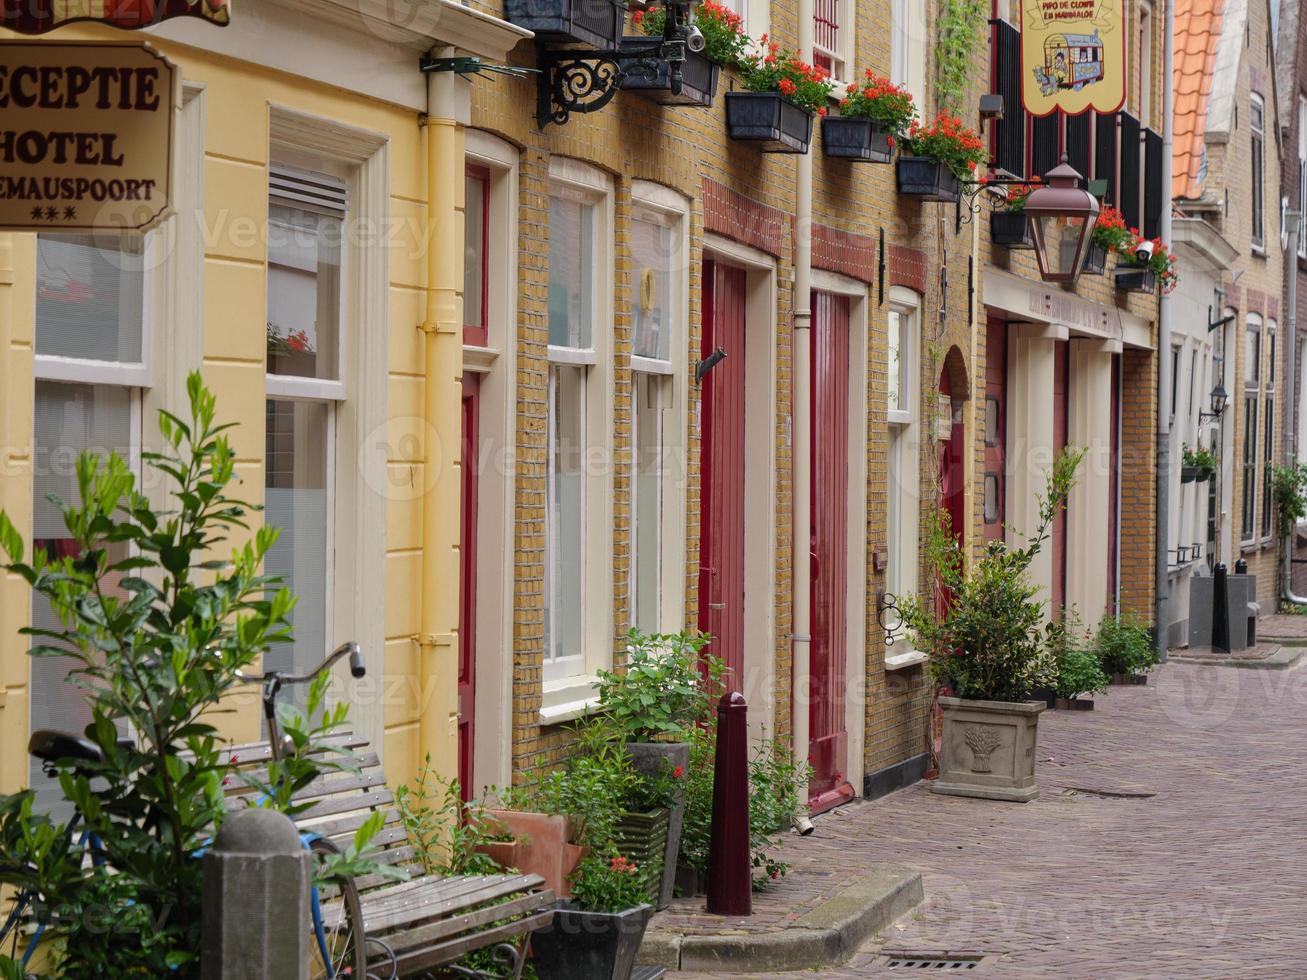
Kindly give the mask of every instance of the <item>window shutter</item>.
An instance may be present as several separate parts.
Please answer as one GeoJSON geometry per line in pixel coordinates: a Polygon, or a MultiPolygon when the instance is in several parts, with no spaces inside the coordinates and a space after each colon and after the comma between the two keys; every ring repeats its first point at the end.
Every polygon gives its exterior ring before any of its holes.
{"type": "Polygon", "coordinates": [[[1020,54],[1020,31],[1003,20],[995,24],[994,45],[994,58],[996,89],[1003,99],[1003,118],[994,124],[994,162],[996,167],[1015,176],[1025,176],[1025,146],[1026,116],[1021,95],[1020,54]]]}
{"type": "Polygon", "coordinates": [[[1065,145],[1069,163],[1087,183],[1090,173],[1091,114],[1087,111],[1075,116],[1067,117],[1065,145]]]}
{"type": "Polygon", "coordinates": [[[348,190],[345,182],[336,177],[293,169],[274,163],[270,168],[269,179],[269,195],[274,203],[313,211],[340,218],[346,215],[348,202],[348,190]]]}
{"type": "Polygon", "coordinates": [[[1163,146],[1161,134],[1149,129],[1144,133],[1145,161],[1144,198],[1144,221],[1143,234],[1149,238],[1156,237],[1160,231],[1160,221],[1163,204],[1162,171],[1162,156],[1163,146]]]}
{"type": "Polygon", "coordinates": [[[1027,176],[1031,178],[1042,177],[1060,163],[1058,149],[1061,112],[1054,112],[1047,116],[1033,119],[1030,172],[1027,176]]]}
{"type": "Polygon", "coordinates": [[[1095,114],[1095,156],[1094,179],[1105,181],[1106,188],[1103,198],[1103,203],[1115,206],[1118,200],[1116,174],[1117,152],[1117,114],[1105,115],[1095,114]]]}
{"type": "Polygon", "coordinates": [[[1140,139],[1141,131],[1139,121],[1129,113],[1123,112],[1119,115],[1121,120],[1120,139],[1120,171],[1119,206],[1127,227],[1138,229],[1141,224],[1142,214],[1140,196],[1141,171],[1140,162],[1140,139]]]}

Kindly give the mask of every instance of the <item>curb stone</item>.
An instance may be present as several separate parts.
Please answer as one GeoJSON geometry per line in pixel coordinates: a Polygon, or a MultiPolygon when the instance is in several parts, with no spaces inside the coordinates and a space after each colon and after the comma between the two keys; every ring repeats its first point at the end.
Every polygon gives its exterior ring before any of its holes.
{"type": "MultiPolygon", "coordinates": [[[[1288,670],[1301,666],[1307,656],[1307,648],[1300,646],[1281,645],[1276,651],[1264,658],[1235,658],[1206,654],[1189,655],[1181,654],[1172,654],[1169,659],[1180,664],[1223,666],[1245,669],[1276,670],[1288,670]]],[[[1277,644],[1283,642],[1276,639],[1277,644]]]]}
{"type": "Polygon", "coordinates": [[[920,873],[886,869],[859,877],[786,928],[772,932],[704,934],[688,934],[659,930],[649,931],[639,952],[638,963],[674,970],[731,972],[747,974],[834,966],[851,957],[866,940],[921,903],[925,897],[920,873]]]}

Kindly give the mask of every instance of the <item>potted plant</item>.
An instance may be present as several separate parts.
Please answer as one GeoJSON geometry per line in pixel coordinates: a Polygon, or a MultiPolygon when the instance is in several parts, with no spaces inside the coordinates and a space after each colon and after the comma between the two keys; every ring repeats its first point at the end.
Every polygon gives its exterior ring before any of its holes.
{"type": "Polygon", "coordinates": [[[839,116],[826,115],[822,120],[822,144],[826,156],[868,162],[889,163],[896,140],[902,135],[915,117],[915,108],[911,93],[867,69],[863,83],[851,82],[841,103],[839,116]]]}
{"type": "Polygon", "coordinates": [[[1039,798],[1034,776],[1038,716],[1045,704],[1028,700],[1033,689],[1054,683],[1055,664],[1043,635],[1045,601],[1029,576],[1029,566],[1049,539],[1052,526],[1070,491],[1084,451],[1068,449],[1056,459],[1038,503],[1039,523],[1023,547],[1015,548],[1000,540],[990,543],[982,556],[971,561],[950,528],[943,512],[927,542],[928,553],[947,601],[938,603],[934,594],[906,597],[902,602],[904,621],[915,637],[916,648],[928,652],[931,677],[949,693],[938,698],[944,719],[939,778],[932,783],[932,792],[1022,802],[1039,798]]]}
{"type": "MultiPolygon", "coordinates": [[[[682,66],[683,82],[680,95],[671,92],[670,66],[664,61],[657,61],[652,71],[637,69],[630,70],[622,79],[622,90],[632,90],[663,105],[711,106],[717,90],[721,67],[737,66],[745,53],[749,38],[743,32],[741,15],[711,0],[705,0],[696,10],[694,22],[704,37],[705,45],[701,53],[688,50],[682,66]]],[[[624,50],[635,50],[648,43],[647,37],[662,37],[667,14],[664,7],[651,7],[632,14],[632,22],[646,37],[625,37],[622,42],[624,50]]]]}
{"type": "Polygon", "coordinates": [[[1141,685],[1147,683],[1147,671],[1156,664],[1157,659],[1149,630],[1130,613],[1126,612],[1117,617],[1107,616],[1102,620],[1095,638],[1095,645],[1102,669],[1113,685],[1141,685]]]}
{"type": "Polygon", "coordinates": [[[537,40],[553,43],[577,43],[601,50],[617,48],[620,43],[627,10],[626,0],[504,0],[505,18],[513,24],[533,31],[537,40]]]}
{"type": "MultiPolygon", "coordinates": [[[[598,671],[598,695],[605,722],[642,779],[631,795],[644,794],[646,803],[662,794],[669,810],[657,904],[662,908],[671,902],[685,805],[678,769],[683,776],[690,763],[688,739],[695,730],[713,720],[715,700],[720,696],[725,668],[720,659],[701,655],[710,637],[703,633],[645,634],[632,630],[627,637],[627,660],[623,671],[598,671]]],[[[602,739],[605,730],[595,727],[592,731],[602,739]]]]}
{"type": "Polygon", "coordinates": [[[647,875],[639,865],[610,848],[604,853],[587,857],[573,875],[571,899],[559,899],[552,924],[533,933],[531,943],[535,968],[541,980],[629,980],[646,927],[654,909],[647,901],[647,875]]]}
{"type": "Polygon", "coordinates": [[[1083,273],[1093,275],[1101,275],[1105,272],[1108,255],[1121,249],[1130,236],[1122,214],[1117,208],[1103,203],[1091,234],[1091,242],[1086,251],[1083,273]]]}
{"type": "Polygon", "coordinates": [[[1092,710],[1095,705],[1091,695],[1107,688],[1108,681],[1074,611],[1070,611],[1063,621],[1050,623],[1046,629],[1046,642],[1054,656],[1056,672],[1056,708],[1063,710],[1092,710]]]}
{"type": "Polygon", "coordinates": [[[977,182],[976,170],[988,160],[988,153],[979,137],[971,130],[963,126],[960,119],[942,112],[930,124],[924,126],[914,119],[903,139],[903,152],[898,159],[897,170],[898,189],[901,194],[923,197],[928,200],[955,202],[959,199],[959,182],[977,182]]]}
{"type": "Polygon", "coordinates": [[[807,153],[810,144],[813,114],[824,117],[827,113],[827,101],[833,88],[828,72],[823,68],[811,66],[763,35],[762,44],[763,54],[752,54],[742,58],[739,65],[745,92],[727,92],[726,103],[728,132],[731,139],[755,143],[764,152],[807,153]]]}
{"type": "Polygon", "coordinates": [[[1176,258],[1159,238],[1145,239],[1134,229],[1129,229],[1129,238],[1116,248],[1118,263],[1115,273],[1117,289],[1153,294],[1160,283],[1164,293],[1170,294],[1178,283],[1178,272],[1176,258]]]}
{"type": "Polygon", "coordinates": [[[1033,243],[1024,209],[1027,198],[1038,184],[1032,182],[1015,186],[1010,190],[1005,206],[1000,210],[994,211],[991,216],[991,239],[994,244],[1002,245],[1011,249],[1033,249],[1033,243]]]}
{"type": "Polygon", "coordinates": [[[1214,452],[1200,448],[1192,449],[1185,443],[1182,448],[1182,460],[1181,477],[1182,483],[1196,482],[1206,482],[1214,475],[1217,463],[1214,452]]]}

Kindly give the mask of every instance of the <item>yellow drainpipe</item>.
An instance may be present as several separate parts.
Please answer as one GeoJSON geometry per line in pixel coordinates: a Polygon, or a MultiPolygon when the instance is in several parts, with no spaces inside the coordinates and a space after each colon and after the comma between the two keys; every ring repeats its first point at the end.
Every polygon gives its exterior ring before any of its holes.
{"type": "Polygon", "coordinates": [[[449,777],[457,773],[457,635],[459,592],[459,541],[460,485],[458,463],[461,447],[462,282],[464,133],[457,119],[458,81],[451,72],[428,74],[427,163],[428,206],[427,223],[427,302],[422,328],[425,335],[425,373],[424,396],[426,492],[423,498],[422,569],[419,647],[419,760],[428,753],[436,770],[449,777]]]}

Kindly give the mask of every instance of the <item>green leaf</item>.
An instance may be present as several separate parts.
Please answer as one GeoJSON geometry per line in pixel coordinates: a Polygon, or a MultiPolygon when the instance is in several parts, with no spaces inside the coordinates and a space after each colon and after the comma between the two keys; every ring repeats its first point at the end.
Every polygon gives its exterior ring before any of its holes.
{"type": "Polygon", "coordinates": [[[9,557],[11,562],[21,562],[23,555],[23,546],[21,537],[5,510],[0,509],[0,545],[9,557]]]}

